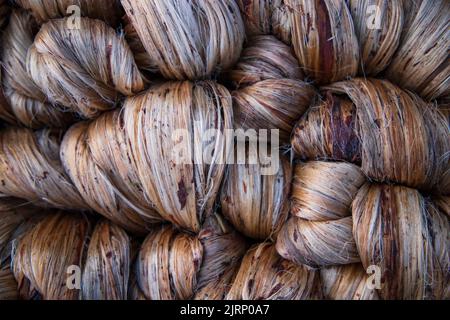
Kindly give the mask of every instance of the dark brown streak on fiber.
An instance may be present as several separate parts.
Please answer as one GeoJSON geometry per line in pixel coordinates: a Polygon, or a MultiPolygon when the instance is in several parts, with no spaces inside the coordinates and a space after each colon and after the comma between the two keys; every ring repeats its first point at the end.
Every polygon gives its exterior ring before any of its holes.
{"type": "Polygon", "coordinates": [[[383,260],[389,261],[389,268],[385,270],[382,270],[382,286],[384,282],[393,282],[389,287],[393,295],[398,290],[396,286],[397,282],[391,280],[397,277],[396,271],[398,270],[396,263],[399,258],[397,257],[398,253],[396,239],[399,239],[399,233],[397,229],[396,230],[397,224],[394,222],[400,218],[397,217],[398,213],[396,201],[391,201],[396,198],[393,192],[395,190],[384,185],[383,184],[380,195],[381,215],[382,222],[381,227],[383,231],[383,238],[387,238],[383,242],[383,248],[380,248],[382,256],[378,257],[379,261],[371,261],[375,264],[383,260]]]}
{"type": "Polygon", "coordinates": [[[185,208],[187,200],[188,194],[183,178],[178,183],[178,188],[177,195],[181,206],[181,210],[183,210],[185,208]]]}
{"type": "Polygon", "coordinates": [[[319,37],[320,45],[319,43],[320,53],[320,67],[321,73],[325,75],[329,74],[333,71],[334,51],[333,47],[333,43],[330,39],[332,38],[331,26],[328,13],[328,10],[324,0],[316,0],[317,16],[318,16],[317,23],[319,24],[318,29],[319,37]]]}
{"type": "Polygon", "coordinates": [[[330,113],[331,113],[330,122],[330,133],[331,135],[330,140],[333,144],[333,159],[341,159],[360,165],[361,161],[360,143],[355,131],[356,107],[351,103],[351,110],[347,104],[342,104],[342,99],[327,92],[327,101],[329,101],[330,113]]]}

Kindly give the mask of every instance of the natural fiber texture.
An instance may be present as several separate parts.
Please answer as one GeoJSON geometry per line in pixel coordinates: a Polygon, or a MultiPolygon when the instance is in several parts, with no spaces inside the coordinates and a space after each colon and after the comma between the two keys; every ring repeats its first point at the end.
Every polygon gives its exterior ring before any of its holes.
{"type": "Polygon", "coordinates": [[[368,75],[376,75],[385,69],[389,65],[394,54],[400,42],[404,20],[403,1],[371,0],[349,0],[348,3],[353,19],[356,34],[358,38],[361,52],[361,64],[360,73],[368,75]],[[370,13],[373,19],[370,22],[370,13]]]}
{"type": "Polygon", "coordinates": [[[17,283],[14,278],[14,276],[12,272],[9,267],[7,267],[3,269],[0,268],[0,300],[16,300],[18,299],[17,288],[17,283]]]}
{"type": "Polygon", "coordinates": [[[289,13],[292,26],[292,44],[304,73],[319,84],[329,83],[345,79],[356,75],[359,65],[359,49],[358,40],[355,34],[352,18],[349,9],[344,1],[328,0],[285,0],[286,5],[290,8],[289,13]]]}
{"type": "Polygon", "coordinates": [[[90,300],[127,300],[129,280],[131,252],[131,242],[127,234],[120,228],[104,220],[99,221],[93,229],[87,218],[76,214],[58,213],[49,215],[40,222],[18,242],[14,258],[14,273],[17,280],[22,298],[39,298],[47,300],[73,300],[77,299],[90,300]],[[74,275],[70,267],[77,267],[82,273],[75,276],[82,276],[78,288],[76,280],[70,278],[74,275]],[[75,287],[68,288],[68,282],[75,287]]]}
{"type": "Polygon", "coordinates": [[[359,264],[348,264],[350,265],[328,267],[321,269],[320,273],[324,296],[326,299],[339,300],[378,300],[378,295],[376,289],[369,289],[367,284],[369,280],[367,275],[364,271],[363,267],[359,264]]]}
{"type": "Polygon", "coordinates": [[[379,293],[383,299],[444,299],[446,280],[445,273],[448,273],[448,243],[449,227],[448,220],[433,210],[428,210],[424,198],[415,190],[399,186],[377,185],[365,185],[359,192],[353,204],[353,231],[364,268],[374,265],[380,266],[382,273],[382,287],[379,293]],[[446,265],[441,265],[444,260],[446,265]]]}
{"type": "Polygon", "coordinates": [[[296,165],[292,187],[291,215],[307,220],[318,221],[336,220],[346,217],[350,215],[350,206],[357,192],[365,181],[365,177],[357,166],[347,163],[314,161],[303,164],[296,165]]]}
{"type": "Polygon", "coordinates": [[[278,234],[276,247],[279,254],[284,258],[300,265],[307,265],[314,268],[359,262],[360,260],[352,234],[352,221],[351,217],[346,217],[338,220],[322,221],[309,221],[294,217],[291,217],[278,234]]]}
{"type": "MultiPolygon", "coordinates": [[[[387,81],[355,79],[351,81],[339,82],[323,89],[329,93],[326,101],[310,111],[295,127],[292,142],[294,151],[304,159],[329,158],[358,162],[361,157],[362,170],[370,178],[380,182],[391,181],[426,190],[436,189],[442,175],[449,167],[450,134],[446,120],[433,106],[427,104],[411,92],[404,91],[387,81]],[[347,95],[354,107],[347,100],[335,99],[334,95],[347,95]]],[[[447,189],[437,192],[448,193],[447,189]]]]}
{"type": "Polygon", "coordinates": [[[387,72],[387,77],[404,88],[413,90],[425,98],[429,100],[450,94],[450,83],[449,79],[450,67],[448,56],[448,49],[450,45],[450,30],[449,25],[450,7],[447,0],[439,0],[435,1],[403,1],[404,8],[406,17],[406,21],[402,36],[401,43],[387,72]]]}
{"type": "Polygon", "coordinates": [[[234,1],[222,0],[211,1],[203,0],[186,1],[182,0],[161,0],[145,1],[121,0],[122,4],[150,57],[158,67],[164,77],[177,80],[206,78],[216,73],[229,68],[237,61],[241,52],[244,38],[244,25],[237,5],[234,1]]]}
{"type": "Polygon", "coordinates": [[[59,147],[61,136],[61,132],[57,131],[45,130],[34,132],[28,129],[9,128],[0,131],[0,194],[26,199],[36,205],[70,209],[87,209],[86,205],[66,174],[63,169],[59,157],[59,147]]]}
{"type": "Polygon", "coordinates": [[[137,221],[138,215],[154,221],[164,219],[192,231],[199,231],[202,221],[211,212],[225,169],[224,164],[230,150],[231,139],[226,139],[224,130],[232,129],[232,115],[231,96],[225,88],[212,82],[169,82],[162,85],[153,87],[150,91],[127,100],[121,113],[117,112],[106,114],[90,124],[82,123],[75,126],[67,133],[62,145],[61,154],[65,168],[85,200],[97,211],[110,218],[137,221]],[[203,135],[210,129],[219,129],[223,136],[218,135],[205,139],[203,135]]]}
{"type": "Polygon", "coordinates": [[[227,74],[227,78],[237,89],[247,86],[252,85],[264,80],[273,79],[295,79],[299,80],[303,79],[303,74],[291,48],[271,35],[261,35],[251,38],[244,49],[239,60],[232,70],[227,74]]]}
{"type": "Polygon", "coordinates": [[[81,16],[104,20],[113,26],[118,23],[122,11],[119,0],[13,0],[19,5],[25,9],[30,10],[40,24],[49,21],[50,19],[61,18],[75,14],[70,10],[72,6],[77,6],[80,10],[81,16]]]}
{"type": "Polygon", "coordinates": [[[80,18],[80,28],[71,29],[67,27],[68,19],[62,19],[52,20],[42,26],[30,50],[27,64],[30,75],[51,102],[60,104],[70,110],[79,113],[82,117],[89,118],[97,116],[101,112],[113,108],[121,95],[130,96],[144,90],[145,80],[137,67],[131,50],[123,37],[116,34],[114,30],[102,21],[88,18],[80,18]]]}
{"type": "Polygon", "coordinates": [[[136,270],[138,284],[147,299],[155,300],[166,299],[189,299],[194,297],[198,299],[223,299],[229,288],[229,283],[238,265],[239,260],[245,253],[246,245],[242,238],[232,231],[217,217],[212,217],[198,237],[178,232],[170,227],[163,227],[151,233],[144,242],[139,253],[136,270]]]}
{"type": "Polygon", "coordinates": [[[20,240],[15,251],[13,266],[13,270],[20,289],[20,294],[22,298],[26,299],[39,297],[46,300],[73,300],[78,298],[79,290],[71,289],[66,286],[67,273],[68,267],[73,265],[77,266],[81,266],[83,252],[88,232],[89,225],[87,220],[74,215],[61,214],[50,215],[43,220],[20,240]]]}
{"type": "Polygon", "coordinates": [[[262,243],[251,248],[244,257],[238,273],[228,294],[226,299],[235,300],[303,300],[318,299],[322,297],[322,292],[320,286],[319,273],[302,266],[298,266],[288,261],[281,258],[277,253],[274,246],[269,243],[262,243]]]}
{"type": "Polygon", "coordinates": [[[313,267],[319,267],[352,263],[360,261],[352,235],[352,226],[350,206],[358,190],[365,183],[365,178],[359,168],[354,165],[346,163],[312,162],[296,165],[292,187],[291,218],[280,231],[276,244],[278,252],[286,259],[313,267]]]}
{"type": "Polygon", "coordinates": [[[267,175],[263,174],[263,164],[249,164],[249,158],[244,162],[247,164],[235,164],[229,166],[228,173],[221,194],[221,199],[222,211],[225,217],[230,220],[234,227],[243,234],[249,237],[262,240],[269,238],[274,238],[281,227],[285,222],[287,218],[289,209],[289,204],[288,200],[290,189],[292,169],[288,159],[280,156],[281,160],[278,170],[275,175],[267,175]]]}
{"type": "Polygon", "coordinates": [[[98,223],[95,228],[91,237],[84,267],[82,282],[81,298],[85,300],[126,300],[128,292],[128,285],[130,269],[131,252],[131,247],[130,240],[125,231],[109,222],[103,220],[98,223]]]}
{"type": "Polygon", "coordinates": [[[285,5],[285,0],[237,0],[243,17],[247,33],[248,36],[261,35],[267,35],[272,34],[284,42],[290,45],[291,37],[291,18],[287,12],[291,9],[285,5]]]}
{"type": "Polygon", "coordinates": [[[10,257],[10,250],[9,245],[14,233],[19,227],[22,224],[34,214],[36,214],[36,208],[25,203],[23,201],[11,198],[0,198],[0,270],[4,263],[7,263],[10,257]]]}
{"type": "Polygon", "coordinates": [[[299,119],[308,108],[316,93],[314,87],[300,80],[282,79],[269,79],[233,92],[235,121],[235,127],[247,130],[251,129],[258,130],[264,129],[268,130],[273,129],[278,129],[280,137],[282,143],[289,141],[290,135],[295,122],[299,119]]]}
{"type": "Polygon", "coordinates": [[[30,13],[20,10],[13,10],[8,26],[3,34],[3,48],[2,52],[3,76],[3,88],[7,104],[0,104],[0,117],[4,120],[10,123],[15,124],[19,123],[25,126],[33,128],[38,128],[46,126],[59,127],[64,127],[72,120],[70,115],[54,108],[47,102],[47,98],[41,89],[34,82],[27,71],[26,66],[26,61],[29,49],[32,45],[37,27],[36,23],[30,13]]]}

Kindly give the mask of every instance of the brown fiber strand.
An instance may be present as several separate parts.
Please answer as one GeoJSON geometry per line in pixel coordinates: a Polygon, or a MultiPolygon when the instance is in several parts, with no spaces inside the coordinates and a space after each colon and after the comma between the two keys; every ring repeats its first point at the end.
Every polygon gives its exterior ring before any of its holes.
{"type": "Polygon", "coordinates": [[[79,113],[82,117],[89,118],[97,116],[100,112],[108,110],[114,107],[120,95],[131,96],[145,89],[145,81],[136,64],[132,52],[123,36],[117,35],[115,30],[102,21],[88,18],[80,18],[80,28],[68,28],[68,18],[52,20],[43,25],[36,37],[27,59],[27,68],[30,75],[52,103],[57,103],[71,111],[79,113]]]}
{"type": "Polygon", "coordinates": [[[233,300],[303,300],[318,299],[322,297],[319,275],[318,271],[310,270],[304,266],[298,266],[288,261],[281,258],[277,253],[274,246],[269,243],[262,243],[251,248],[244,257],[238,273],[228,294],[226,299],[233,300]]]}
{"type": "Polygon", "coordinates": [[[28,129],[11,128],[0,131],[0,194],[26,199],[36,205],[70,209],[87,209],[86,205],[63,169],[59,157],[60,142],[62,134],[59,130],[53,131],[47,129],[35,132],[28,129]]]}
{"type": "Polygon", "coordinates": [[[19,296],[18,297],[17,283],[14,278],[14,276],[9,266],[4,268],[0,268],[0,300],[17,300],[19,296]]]}
{"type": "Polygon", "coordinates": [[[62,145],[61,157],[65,168],[85,200],[97,211],[109,217],[138,221],[138,216],[155,222],[164,219],[190,231],[199,231],[204,218],[211,212],[225,169],[225,161],[230,151],[231,140],[226,137],[225,131],[232,128],[232,110],[230,93],[222,86],[210,81],[193,83],[187,82],[169,82],[156,86],[142,94],[126,100],[123,110],[105,114],[94,122],[77,124],[66,135],[62,145]],[[202,135],[211,129],[217,129],[221,133],[207,139],[202,135]]]}
{"type": "Polygon", "coordinates": [[[348,0],[349,6],[353,19],[356,34],[359,41],[361,53],[361,66],[360,70],[362,74],[371,75],[376,75],[383,71],[390,63],[394,54],[399,46],[404,20],[403,1],[375,0],[348,0]],[[371,22],[370,18],[374,19],[371,22]]]}
{"type": "Polygon", "coordinates": [[[405,8],[406,22],[403,30],[401,42],[392,62],[387,71],[387,77],[405,89],[413,90],[427,100],[431,100],[442,96],[449,95],[450,91],[450,83],[449,79],[450,69],[448,49],[450,45],[450,31],[449,24],[450,8],[448,0],[426,1],[408,1],[402,1],[405,8]]]}
{"type": "Polygon", "coordinates": [[[316,92],[313,86],[300,80],[284,79],[268,79],[233,92],[235,123],[235,128],[241,128],[245,130],[278,129],[280,137],[281,143],[289,141],[290,135],[295,122],[300,118],[307,109],[315,97],[316,92]]]}
{"type": "Polygon", "coordinates": [[[261,81],[271,79],[293,79],[302,80],[304,77],[297,60],[291,48],[271,35],[261,35],[251,38],[243,51],[239,60],[232,70],[227,73],[227,78],[237,89],[254,84],[261,81]]]}
{"type": "Polygon", "coordinates": [[[267,35],[272,34],[287,44],[290,44],[291,40],[291,17],[288,13],[290,9],[289,7],[285,5],[285,0],[237,0],[243,17],[247,33],[248,36],[263,35],[267,35]]]}
{"type": "Polygon", "coordinates": [[[411,92],[402,90],[388,81],[372,79],[358,79],[350,81],[339,82],[324,88],[326,100],[310,110],[295,127],[292,139],[293,150],[303,159],[331,158],[337,160],[347,160],[358,164],[360,159],[363,172],[370,178],[379,182],[390,181],[425,190],[433,190],[446,194],[449,190],[439,190],[440,179],[449,167],[450,133],[446,119],[435,107],[426,103],[411,92]]]}
{"type": "Polygon", "coordinates": [[[80,10],[80,16],[103,20],[113,26],[117,24],[119,21],[122,11],[119,0],[13,0],[19,5],[25,9],[30,10],[40,24],[48,21],[52,19],[61,18],[68,16],[72,16],[75,13],[68,9],[72,6],[77,6],[80,10]]]}
{"type": "Polygon", "coordinates": [[[165,226],[155,230],[145,240],[140,250],[136,267],[137,281],[141,290],[147,299],[156,300],[190,299],[194,297],[198,299],[222,299],[228,291],[230,282],[242,256],[245,252],[246,245],[244,240],[232,231],[224,229],[220,218],[212,217],[208,219],[219,219],[212,222],[207,222],[198,237],[180,232],[169,226],[165,226]]]}
{"type": "Polygon", "coordinates": [[[68,276],[67,271],[71,265],[81,266],[84,248],[88,234],[89,224],[87,220],[71,214],[57,214],[50,215],[39,223],[20,240],[15,251],[15,255],[13,261],[13,270],[19,286],[21,297],[27,299],[32,297],[37,294],[45,300],[74,300],[78,298],[79,290],[75,289],[71,289],[66,286],[66,281],[68,276]]]}
{"type": "Polygon", "coordinates": [[[378,300],[377,290],[368,288],[368,283],[369,279],[367,273],[365,273],[363,267],[359,264],[348,264],[350,265],[334,266],[321,269],[320,273],[324,296],[326,299],[339,300],[378,300]]]}
{"type": "Polygon", "coordinates": [[[33,128],[41,128],[46,126],[53,127],[63,127],[69,124],[73,120],[71,115],[63,112],[55,108],[48,103],[47,98],[43,92],[36,84],[31,77],[26,68],[26,61],[29,49],[32,45],[37,27],[36,23],[31,15],[26,11],[16,9],[12,12],[9,24],[3,34],[3,47],[2,54],[3,76],[2,81],[5,98],[8,104],[2,107],[0,104],[0,117],[10,123],[14,124],[19,123],[25,126],[33,128]]]}
{"type": "Polygon", "coordinates": [[[203,79],[223,70],[230,68],[238,59],[241,52],[245,35],[243,22],[237,5],[234,1],[222,0],[211,1],[207,0],[195,0],[191,1],[177,0],[161,0],[145,1],[121,0],[123,6],[129,19],[132,23],[149,55],[165,78],[177,80],[193,79],[203,79]]]}
{"type": "Polygon", "coordinates": [[[367,184],[359,192],[353,204],[353,232],[364,269],[374,265],[380,267],[382,274],[382,288],[378,291],[383,299],[444,299],[445,287],[445,274],[448,270],[448,243],[449,227],[447,218],[440,216],[439,211],[427,209],[426,201],[416,190],[400,186],[367,184]],[[444,260],[446,265],[441,265],[444,260]]]}
{"type": "Polygon", "coordinates": [[[234,164],[229,166],[227,175],[220,195],[221,199],[222,211],[225,217],[230,220],[234,227],[243,234],[254,239],[264,240],[270,237],[275,238],[279,230],[285,222],[287,218],[289,209],[289,198],[292,170],[289,160],[280,155],[280,162],[277,172],[271,175],[265,174],[263,170],[263,165],[259,162],[256,164],[249,164],[249,159],[246,160],[246,164],[234,164]]]}
{"type": "Polygon", "coordinates": [[[285,0],[286,4],[290,9],[289,14],[291,18],[292,30],[292,44],[304,73],[313,80],[320,84],[330,83],[352,77],[356,75],[359,67],[359,49],[358,40],[356,36],[350,11],[347,6],[346,2],[338,0],[285,0]]]}

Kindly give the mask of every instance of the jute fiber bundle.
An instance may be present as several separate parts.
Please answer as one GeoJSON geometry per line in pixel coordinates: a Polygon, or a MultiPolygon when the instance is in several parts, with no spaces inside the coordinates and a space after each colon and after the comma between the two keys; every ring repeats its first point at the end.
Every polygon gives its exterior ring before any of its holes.
{"type": "Polygon", "coordinates": [[[117,24],[122,13],[119,0],[13,0],[21,7],[30,11],[40,24],[44,23],[50,20],[70,16],[76,13],[75,6],[80,10],[80,15],[86,17],[103,20],[113,26],[117,24]]]}
{"type": "Polygon", "coordinates": [[[236,1],[220,0],[213,1],[203,0],[188,1],[178,0],[163,0],[145,1],[121,0],[128,17],[133,24],[144,46],[154,63],[165,78],[178,80],[206,78],[216,73],[229,68],[237,61],[241,52],[245,34],[243,22],[236,1]]]}
{"type": "Polygon", "coordinates": [[[140,216],[146,219],[157,220],[166,220],[188,230],[198,232],[204,219],[212,210],[225,169],[225,162],[231,149],[231,140],[226,138],[225,130],[232,128],[232,108],[231,95],[225,87],[209,81],[195,83],[187,82],[169,82],[159,85],[140,95],[126,100],[122,112],[117,111],[104,115],[90,123],[80,123],[70,129],[63,140],[61,155],[66,170],[87,203],[97,211],[109,217],[120,219],[129,218],[135,220],[140,216]],[[204,139],[204,134],[213,129],[222,133],[208,139],[204,139]],[[203,150],[209,150],[207,157],[203,150]]]}
{"type": "Polygon", "coordinates": [[[277,233],[286,220],[288,215],[289,207],[289,199],[292,172],[292,168],[288,159],[280,155],[281,163],[277,172],[271,175],[264,174],[264,167],[262,163],[252,164],[240,164],[230,165],[228,169],[228,173],[223,185],[221,193],[221,201],[222,211],[225,217],[232,223],[235,228],[247,237],[263,240],[270,238],[275,238],[277,233]]]}
{"type": "Polygon", "coordinates": [[[80,299],[126,299],[128,291],[128,281],[130,270],[131,248],[129,236],[120,228],[104,220],[99,221],[94,227],[87,218],[76,214],[68,214],[63,212],[49,215],[38,223],[32,230],[19,240],[15,252],[13,267],[15,277],[19,284],[20,293],[22,298],[38,298],[48,300],[58,299],[67,300],[80,299]],[[83,271],[79,289],[77,283],[68,278],[72,274],[67,271],[73,266],[83,271]],[[66,283],[70,283],[75,287],[69,287],[66,283]]]}
{"type": "Polygon", "coordinates": [[[251,248],[244,257],[238,272],[230,290],[226,298],[232,300],[300,300],[321,299],[322,293],[319,277],[319,273],[304,266],[299,266],[281,258],[277,253],[274,246],[269,243],[262,243],[251,248]]]}
{"type": "Polygon", "coordinates": [[[365,181],[365,177],[357,166],[348,163],[312,162],[296,165],[292,187],[291,217],[281,230],[277,239],[277,250],[284,258],[313,267],[338,265],[359,262],[360,260],[352,234],[352,221],[350,207],[353,200],[359,189],[365,181]]]}
{"type": "Polygon", "coordinates": [[[34,19],[31,14],[25,11],[14,9],[11,15],[9,23],[3,34],[2,44],[3,84],[4,95],[6,99],[6,104],[0,104],[0,118],[10,123],[15,124],[19,123],[22,125],[33,128],[41,128],[46,126],[59,127],[67,126],[70,122],[72,117],[55,108],[48,103],[47,97],[44,93],[33,80],[27,70],[26,62],[29,48],[32,46],[35,34],[38,28],[34,19]]]}
{"type": "Polygon", "coordinates": [[[228,80],[238,89],[242,87],[250,86],[262,81],[270,79],[291,79],[300,80],[304,78],[302,71],[291,47],[278,40],[273,35],[259,35],[249,39],[247,44],[242,52],[239,60],[234,67],[227,75],[228,80]]]}
{"type": "Polygon", "coordinates": [[[449,223],[448,218],[440,214],[437,210],[430,208],[425,199],[416,190],[400,186],[376,185],[365,185],[359,192],[353,204],[353,232],[363,266],[376,265],[380,266],[383,273],[383,286],[379,293],[383,299],[436,299],[449,298],[444,295],[448,284],[449,238],[449,223]]]}
{"type": "MultiPolygon", "coordinates": [[[[133,261],[137,248],[124,230],[105,220],[94,223],[81,215],[62,213],[49,215],[36,225],[31,231],[18,241],[13,264],[15,277],[18,282],[22,298],[60,299],[69,300],[79,299],[86,300],[124,300],[138,292],[141,299],[223,299],[229,289],[232,278],[247,247],[246,242],[218,216],[211,216],[202,227],[202,231],[196,236],[180,232],[169,226],[155,228],[141,245],[135,264],[133,261]],[[70,275],[66,270],[71,267],[78,267],[82,274],[79,287],[68,288],[66,284],[70,275]]],[[[75,282],[68,281],[76,287],[75,282]]]]}
{"type": "Polygon", "coordinates": [[[152,232],[143,243],[138,256],[136,266],[137,282],[145,297],[152,300],[193,299],[223,299],[229,290],[231,281],[242,257],[246,250],[246,244],[242,237],[224,223],[219,216],[210,216],[198,236],[193,236],[179,232],[172,228],[166,226],[152,232]]]}
{"type": "MultiPolygon", "coordinates": [[[[404,23],[404,10],[403,1],[369,0],[349,0],[348,3],[353,19],[356,34],[359,41],[361,56],[361,60],[360,73],[375,76],[384,70],[390,64],[391,60],[399,45],[404,23]],[[372,21],[369,20],[368,13],[372,14],[372,21]]],[[[415,1],[405,1],[409,3],[415,1]]]]}
{"type": "Polygon", "coordinates": [[[282,144],[288,142],[294,124],[306,110],[317,94],[313,86],[303,81],[303,75],[290,48],[272,36],[255,36],[244,50],[235,68],[227,74],[229,81],[238,89],[233,92],[235,128],[240,128],[245,130],[278,129],[282,144]]]}
{"type": "Polygon", "coordinates": [[[287,44],[290,44],[291,40],[291,16],[288,14],[291,9],[285,4],[285,0],[237,0],[245,23],[246,31],[248,36],[263,35],[272,34],[287,44]]]}
{"type": "Polygon", "coordinates": [[[449,0],[424,1],[342,0],[0,0],[0,122],[0,299],[86,300],[289,299],[450,299],[450,183],[449,0]]]}
{"type": "Polygon", "coordinates": [[[59,152],[62,132],[46,129],[34,132],[29,129],[11,128],[4,129],[0,133],[0,194],[26,199],[36,205],[68,209],[89,209],[64,170],[59,157],[59,152]]]}
{"type": "Polygon", "coordinates": [[[121,95],[130,96],[137,94],[145,88],[145,79],[137,67],[133,54],[123,36],[117,35],[115,30],[102,21],[88,18],[80,18],[80,27],[72,29],[67,27],[68,18],[49,21],[41,27],[29,52],[27,66],[29,73],[34,81],[43,91],[52,103],[56,103],[86,118],[96,117],[101,112],[113,108],[121,95]]]}
{"type": "Polygon", "coordinates": [[[426,103],[412,92],[405,91],[385,80],[367,79],[356,79],[349,81],[336,83],[322,89],[327,93],[325,100],[309,110],[309,112],[295,127],[292,139],[292,148],[304,159],[315,159],[320,158],[351,161],[355,163],[361,162],[362,170],[369,178],[381,182],[390,181],[425,190],[435,189],[439,193],[445,194],[450,191],[439,187],[441,177],[449,168],[450,133],[447,121],[435,107],[426,103]]]}
{"type": "Polygon", "coordinates": [[[400,45],[390,66],[387,71],[387,77],[404,88],[413,90],[426,99],[430,100],[450,94],[450,83],[449,79],[450,67],[448,61],[448,49],[450,45],[450,32],[449,23],[450,7],[448,1],[444,0],[436,1],[403,1],[405,12],[407,22],[403,31],[400,45]]]}
{"type": "Polygon", "coordinates": [[[325,298],[335,300],[378,300],[377,290],[368,288],[367,284],[368,282],[368,276],[360,264],[354,263],[356,264],[350,264],[338,266],[333,266],[321,269],[320,273],[321,277],[323,292],[325,298]]]}

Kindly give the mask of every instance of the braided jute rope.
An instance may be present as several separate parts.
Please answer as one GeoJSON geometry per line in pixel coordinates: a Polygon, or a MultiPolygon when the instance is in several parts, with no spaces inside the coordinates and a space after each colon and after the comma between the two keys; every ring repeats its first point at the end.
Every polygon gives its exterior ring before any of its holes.
{"type": "Polygon", "coordinates": [[[151,0],[0,0],[0,299],[86,300],[279,299],[289,300],[342,299],[450,299],[450,66],[448,57],[450,5],[448,0],[151,0]]]}

